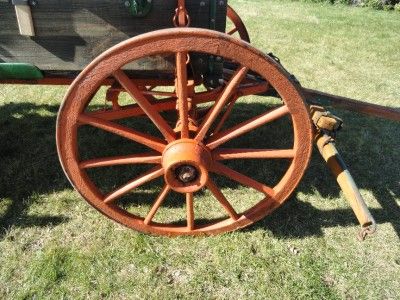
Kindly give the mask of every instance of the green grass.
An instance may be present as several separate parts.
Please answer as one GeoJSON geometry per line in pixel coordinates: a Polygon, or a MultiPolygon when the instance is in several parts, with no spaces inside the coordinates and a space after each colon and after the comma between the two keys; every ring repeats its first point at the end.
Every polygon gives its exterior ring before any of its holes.
{"type": "MultiPolygon", "coordinates": [[[[379,225],[377,234],[360,244],[355,237],[358,229],[353,213],[318,154],[314,153],[309,169],[297,190],[286,204],[269,217],[244,230],[213,237],[193,238],[167,238],[144,235],[127,229],[105,218],[92,208],[71,188],[60,167],[55,147],[54,132],[57,110],[66,89],[62,87],[39,87],[2,85],[0,92],[0,299],[84,299],[180,298],[209,299],[396,299],[400,293],[400,175],[399,169],[400,127],[398,123],[333,109],[345,122],[345,129],[339,134],[338,145],[379,225]]],[[[400,105],[400,18],[396,13],[340,6],[257,0],[235,0],[230,3],[243,16],[255,46],[280,57],[285,67],[299,79],[304,86],[370,102],[395,107],[400,105]]],[[[256,196],[247,189],[220,180],[227,198],[237,200],[239,207],[243,198],[252,199],[256,196]]],[[[257,113],[261,106],[259,99],[252,98],[238,108],[237,118],[257,113]]],[[[250,135],[243,145],[259,143],[259,134],[283,135],[285,127],[250,135]]],[[[156,183],[142,190],[138,196],[144,200],[159,189],[156,183]]],[[[199,210],[206,211],[205,205],[211,196],[205,193],[200,196],[199,210]]],[[[180,209],[172,198],[169,210],[179,215],[180,209]]],[[[265,170],[258,170],[254,176],[274,175],[265,170]]],[[[108,178],[118,177],[119,171],[111,171],[108,178]]],[[[249,172],[258,165],[242,165],[249,172]]],[[[86,141],[89,145],[97,141],[89,135],[86,141]]],[[[160,216],[169,218],[168,210],[160,216]]],[[[139,205],[146,210],[144,201],[139,205]]]]}

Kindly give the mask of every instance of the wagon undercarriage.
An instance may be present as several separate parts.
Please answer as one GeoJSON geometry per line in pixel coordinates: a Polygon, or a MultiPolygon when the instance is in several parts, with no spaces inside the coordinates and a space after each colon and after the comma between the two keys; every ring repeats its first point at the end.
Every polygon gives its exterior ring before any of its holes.
{"type": "MultiPolygon", "coordinates": [[[[336,132],[340,129],[342,121],[319,106],[307,104],[306,98],[315,102],[320,95],[335,101],[328,95],[305,89],[282,66],[275,56],[262,53],[251,46],[248,32],[236,12],[223,1],[178,1],[127,1],[124,7],[114,6],[107,1],[95,11],[105,19],[89,22],[88,32],[83,33],[80,26],[72,31],[84,39],[86,46],[73,54],[80,58],[68,60],[55,53],[71,41],[71,28],[63,28],[65,35],[57,41],[48,38],[54,33],[41,33],[44,27],[32,28],[24,31],[14,23],[14,28],[0,34],[0,42],[8,52],[0,55],[4,63],[0,65],[0,83],[71,84],[60,109],[57,122],[57,147],[62,166],[71,183],[87,201],[102,213],[122,224],[143,232],[167,235],[215,234],[245,227],[266,216],[285,202],[299,183],[308,165],[314,141],[347,197],[362,227],[361,238],[375,230],[375,222],[334,145],[336,132]],[[106,150],[104,156],[89,157],[91,153],[82,138],[84,129],[92,135],[95,129],[109,133],[109,139],[121,138],[136,145],[137,150],[120,153],[118,148],[106,150]],[[95,178],[94,172],[116,166],[126,166],[143,170],[124,183],[107,190],[95,178]],[[263,162],[268,161],[280,161],[283,165],[279,173],[274,171],[272,183],[227,165],[240,160],[246,166],[248,160],[263,162]],[[158,194],[146,199],[150,204],[150,211],[132,210],[123,199],[153,180],[160,186],[158,194]],[[220,176],[243,187],[254,201],[246,205],[244,200],[235,205],[222,194],[221,183],[215,176],[220,176]],[[260,139],[269,141],[271,146],[248,145],[238,142],[248,134],[269,126],[273,123],[280,123],[288,133],[282,136],[260,134],[260,139]],[[182,220],[175,222],[156,220],[157,212],[172,194],[185,212],[182,220]],[[241,120],[232,121],[232,113],[238,105],[246,104],[248,97],[267,99],[268,105],[260,104],[255,115],[244,116],[241,120]],[[196,211],[196,195],[208,191],[223,214],[214,214],[213,209],[201,203],[210,214],[198,218],[196,211]],[[33,50],[46,44],[47,50],[36,57],[28,54],[22,43],[25,39],[33,50]],[[114,9],[110,15],[119,14],[121,21],[106,20],[104,8],[114,9]],[[142,27],[131,29],[132,17],[136,13],[142,27]],[[99,35],[109,32],[105,40],[93,38],[91,29],[99,35]],[[20,33],[40,36],[28,38],[15,36],[17,28],[20,33]],[[232,30],[225,28],[226,18],[234,25],[232,30]],[[105,51],[101,41],[108,45],[116,45],[105,51]],[[98,28],[105,21],[111,28],[98,28]],[[50,50],[52,58],[46,61],[45,56],[50,50]],[[143,121],[154,128],[139,126],[143,121]]],[[[45,12],[39,12],[41,1],[34,8],[25,3],[20,4],[32,10],[31,26],[35,27],[35,14],[41,23],[46,11],[55,5],[51,1],[43,1],[45,12]]],[[[65,7],[80,23],[83,15],[88,14],[85,3],[78,1],[65,7]]],[[[399,121],[399,113],[395,110],[386,110],[378,106],[364,104],[364,109],[399,121]]],[[[340,99],[342,106],[352,102],[340,99]]]]}

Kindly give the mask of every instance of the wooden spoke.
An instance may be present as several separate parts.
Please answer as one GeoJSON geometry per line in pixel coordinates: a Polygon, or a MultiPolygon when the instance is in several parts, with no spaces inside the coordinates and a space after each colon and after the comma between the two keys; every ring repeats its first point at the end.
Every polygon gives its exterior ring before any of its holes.
{"type": "MultiPolygon", "coordinates": [[[[261,78],[255,75],[256,74],[247,73],[238,89],[238,93],[242,95],[241,96],[258,94],[266,92],[271,87],[269,83],[261,78]]],[[[223,78],[227,80],[233,75],[238,66],[236,63],[228,68],[223,68],[223,78]]]]}
{"type": "MultiPolygon", "coordinates": [[[[91,116],[101,119],[110,120],[115,120],[145,115],[145,113],[141,107],[136,104],[129,105],[123,106],[118,109],[114,110],[105,110],[101,109],[94,111],[89,111],[85,114],[91,116]]],[[[210,102],[214,102],[215,98],[220,94],[222,88],[217,88],[211,91],[196,93],[193,97],[193,103],[198,104],[210,102]]],[[[153,108],[159,112],[163,111],[174,110],[176,109],[176,97],[170,97],[172,98],[159,99],[155,102],[156,101],[148,101],[152,104],[153,108]]],[[[245,88],[239,87],[239,93],[243,95],[255,94],[263,92],[267,89],[263,85],[259,85],[259,87],[253,87],[245,88]]]]}
{"type": "Polygon", "coordinates": [[[170,191],[171,190],[169,186],[167,185],[165,185],[153,205],[150,211],[144,220],[144,222],[147,226],[151,222],[154,216],[164,201],[166,197],[170,191]]]}
{"type": "Polygon", "coordinates": [[[187,219],[187,226],[190,231],[194,229],[194,212],[193,199],[194,197],[193,193],[186,193],[186,201],[187,219]]]}
{"type": "Polygon", "coordinates": [[[217,97],[218,99],[218,97],[223,90],[223,87],[221,86],[214,89],[205,91],[203,92],[196,93],[193,95],[193,99],[192,99],[194,104],[198,104],[210,102],[214,102],[217,97]]]}
{"type": "Polygon", "coordinates": [[[230,129],[217,133],[219,134],[214,135],[207,141],[207,145],[210,149],[214,149],[219,146],[235,138],[255,129],[267,123],[271,122],[288,114],[289,112],[288,107],[285,105],[275,109],[267,112],[263,114],[249,120],[241,123],[235,126],[230,129]]]}
{"type": "Polygon", "coordinates": [[[235,104],[238,98],[237,95],[229,104],[225,112],[222,117],[213,131],[213,134],[215,134],[219,132],[222,128],[222,127],[231,114],[235,104]]]}
{"type": "MultiPolygon", "coordinates": [[[[267,82],[263,81],[249,84],[242,84],[236,88],[237,94],[244,96],[255,95],[265,93],[272,86],[267,82]]],[[[218,98],[223,90],[222,86],[215,89],[203,92],[197,93],[193,96],[193,104],[199,104],[209,102],[215,102],[215,99],[218,98]]]]}
{"type": "Polygon", "coordinates": [[[168,142],[171,142],[175,140],[175,134],[171,127],[167,123],[160,115],[156,109],[152,105],[146,97],[142,92],[136,85],[125,73],[125,72],[120,69],[113,73],[114,78],[118,80],[122,87],[129,93],[131,97],[135,99],[137,103],[143,110],[153,122],[163,135],[168,142]]]}
{"type": "MultiPolygon", "coordinates": [[[[108,110],[104,111],[103,109],[90,112],[86,112],[86,115],[92,116],[100,119],[109,120],[115,120],[145,115],[145,113],[141,107],[136,104],[129,105],[123,106],[116,110],[108,110]]],[[[165,99],[159,100],[158,99],[156,103],[152,103],[153,107],[159,112],[164,111],[171,110],[175,109],[176,105],[176,98],[167,98],[165,99]]]]}
{"type": "Polygon", "coordinates": [[[242,80],[248,72],[248,67],[240,67],[235,73],[221,95],[217,100],[214,106],[206,116],[203,122],[200,127],[199,131],[195,139],[199,141],[203,140],[212,124],[220,113],[223,108],[235,92],[242,80]]]}
{"type": "Polygon", "coordinates": [[[246,84],[238,88],[238,92],[241,96],[256,95],[261,94],[266,92],[271,88],[268,82],[260,82],[262,83],[252,84],[246,84]]]}
{"type": "Polygon", "coordinates": [[[290,159],[294,158],[295,154],[295,149],[286,149],[282,150],[272,149],[216,149],[213,153],[213,159],[216,160],[244,159],[290,159]]]}
{"type": "Polygon", "coordinates": [[[106,131],[123,137],[141,144],[145,145],[150,148],[159,152],[162,152],[166,146],[163,140],[157,138],[147,134],[142,133],[132,129],[109,121],[96,118],[85,114],[81,114],[78,118],[78,121],[82,124],[90,125],[92,126],[106,131]]]}
{"type": "Polygon", "coordinates": [[[235,12],[233,8],[231,8],[228,4],[227,9],[227,18],[233,23],[234,27],[235,28],[231,30],[226,34],[232,35],[237,32],[238,32],[241,39],[245,41],[250,42],[250,38],[247,30],[244,24],[239,15],[235,12]]]}
{"type": "Polygon", "coordinates": [[[137,154],[125,156],[106,157],[93,159],[80,162],[79,166],[81,169],[85,169],[103,167],[119,165],[140,164],[161,164],[161,156],[157,153],[146,153],[144,154],[137,154]]]}
{"type": "Polygon", "coordinates": [[[159,96],[166,97],[174,97],[178,96],[175,94],[177,93],[171,92],[155,91],[149,90],[145,90],[141,92],[145,95],[159,96]]]}
{"type": "Polygon", "coordinates": [[[231,35],[232,35],[238,31],[238,30],[236,27],[232,29],[226,34],[231,35]]]}
{"type": "Polygon", "coordinates": [[[239,216],[234,209],[220,190],[210,178],[209,178],[207,183],[206,185],[207,187],[212,193],[226,211],[230,217],[234,220],[240,219],[239,218],[239,216]]]}
{"type": "Polygon", "coordinates": [[[176,55],[176,73],[177,71],[176,80],[176,89],[178,97],[178,103],[179,117],[181,124],[182,129],[181,130],[181,138],[189,138],[189,133],[188,110],[188,92],[187,63],[186,65],[187,57],[187,52],[178,52],[176,55]]]}
{"type": "Polygon", "coordinates": [[[271,197],[273,197],[274,193],[275,193],[273,189],[251,178],[232,169],[218,162],[214,162],[212,171],[219,174],[236,181],[241,184],[252,188],[271,197]]]}
{"type": "Polygon", "coordinates": [[[115,201],[117,199],[126,194],[132,190],[146,183],[163,175],[165,173],[164,172],[163,168],[158,166],[141,175],[135,179],[120,187],[116,190],[107,195],[104,199],[105,204],[106,203],[111,203],[115,201]]]}

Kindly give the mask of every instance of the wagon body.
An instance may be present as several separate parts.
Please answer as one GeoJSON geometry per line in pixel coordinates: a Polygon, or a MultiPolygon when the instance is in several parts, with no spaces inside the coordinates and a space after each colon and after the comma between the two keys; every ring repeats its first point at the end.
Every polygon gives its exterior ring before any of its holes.
{"type": "MultiPolygon", "coordinates": [[[[45,74],[51,74],[55,72],[59,75],[67,75],[74,71],[80,71],[88,65],[93,59],[106,50],[122,41],[135,36],[160,29],[173,27],[173,18],[176,8],[176,0],[151,0],[151,9],[145,16],[139,17],[132,14],[129,5],[132,5],[133,1],[102,0],[39,0],[34,6],[30,5],[35,35],[31,37],[20,34],[14,6],[10,1],[0,0],[0,63],[26,63],[36,66],[45,74]]],[[[192,27],[209,28],[220,31],[225,31],[227,1],[205,0],[201,1],[189,0],[186,3],[192,27]]],[[[167,60],[159,57],[155,57],[144,61],[139,61],[129,66],[130,69],[139,70],[169,70],[171,67],[167,60]]]]}

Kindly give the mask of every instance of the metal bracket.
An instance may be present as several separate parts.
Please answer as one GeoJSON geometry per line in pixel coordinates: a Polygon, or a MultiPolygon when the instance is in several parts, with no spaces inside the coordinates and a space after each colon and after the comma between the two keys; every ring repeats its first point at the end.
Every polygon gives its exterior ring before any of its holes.
{"type": "Polygon", "coordinates": [[[152,0],[129,0],[125,1],[125,6],[129,8],[131,14],[135,17],[145,17],[151,11],[152,5],[152,0]]]}
{"type": "Polygon", "coordinates": [[[216,25],[217,9],[217,0],[211,0],[210,3],[210,12],[209,29],[214,30],[216,29],[216,25]]]}
{"type": "Polygon", "coordinates": [[[35,32],[33,22],[30,5],[28,0],[12,0],[11,2],[15,7],[16,14],[20,33],[21,35],[30,36],[35,36],[35,32]]]}
{"type": "Polygon", "coordinates": [[[336,116],[331,113],[321,106],[311,105],[310,108],[310,112],[312,119],[313,122],[315,126],[319,131],[323,131],[334,138],[336,136],[336,132],[343,128],[343,120],[336,116]]]}

